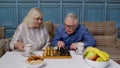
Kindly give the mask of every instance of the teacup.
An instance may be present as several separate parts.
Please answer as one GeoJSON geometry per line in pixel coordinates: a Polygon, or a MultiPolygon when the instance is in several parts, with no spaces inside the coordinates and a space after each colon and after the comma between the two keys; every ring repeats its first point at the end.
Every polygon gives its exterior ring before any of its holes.
{"type": "Polygon", "coordinates": [[[84,47],[85,46],[80,43],[77,44],[77,49],[75,51],[76,54],[83,54],[84,47]]]}
{"type": "Polygon", "coordinates": [[[32,44],[26,44],[24,48],[25,52],[26,55],[30,55],[31,53],[32,48],[32,44]]]}

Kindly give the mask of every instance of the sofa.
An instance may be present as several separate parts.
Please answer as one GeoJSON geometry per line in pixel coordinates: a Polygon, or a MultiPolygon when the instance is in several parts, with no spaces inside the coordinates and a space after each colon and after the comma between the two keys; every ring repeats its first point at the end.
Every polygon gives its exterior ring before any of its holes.
{"type": "MultiPolygon", "coordinates": [[[[88,29],[91,34],[93,34],[93,35],[95,39],[97,44],[96,43],[96,47],[109,53],[111,57],[111,59],[115,60],[117,63],[120,63],[120,40],[118,38],[118,30],[116,26],[115,27],[115,22],[113,21],[107,21],[103,22],[85,22],[83,23],[88,29]]],[[[51,22],[53,21],[48,21],[44,22],[44,23],[48,31],[50,38],[51,43],[52,41],[52,40],[55,35],[55,30],[59,24],[55,24],[51,22]]],[[[9,48],[9,44],[11,40],[11,38],[7,39],[1,39],[0,44],[0,58],[5,52],[10,51],[11,51],[9,48]]]]}
{"type": "Polygon", "coordinates": [[[4,39],[5,32],[5,28],[4,27],[0,27],[0,39],[4,39]]]}
{"type": "Polygon", "coordinates": [[[0,26],[0,40],[1,38],[0,43],[0,58],[3,54],[3,44],[2,46],[3,42],[3,41],[5,33],[5,28],[0,26]]]}

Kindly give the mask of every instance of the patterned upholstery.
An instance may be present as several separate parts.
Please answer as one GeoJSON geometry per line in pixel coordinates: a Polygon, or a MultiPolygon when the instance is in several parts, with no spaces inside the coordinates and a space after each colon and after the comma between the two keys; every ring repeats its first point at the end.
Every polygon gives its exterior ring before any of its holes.
{"type": "Polygon", "coordinates": [[[84,22],[84,23],[89,30],[93,35],[114,35],[117,31],[115,24],[115,22],[113,21],[108,21],[104,22],[84,22]]]}
{"type": "Polygon", "coordinates": [[[5,28],[4,27],[0,27],[0,39],[4,39],[5,32],[5,28]]]}
{"type": "Polygon", "coordinates": [[[52,39],[54,35],[53,31],[54,29],[52,21],[47,21],[45,22],[44,23],[44,24],[46,27],[47,28],[50,39],[51,43],[52,41],[52,39]]]}
{"type": "Polygon", "coordinates": [[[106,22],[86,22],[84,23],[85,25],[88,29],[94,36],[95,40],[96,38],[97,46],[100,45],[100,46],[103,45],[111,45],[115,44],[117,37],[117,32],[118,34],[117,29],[115,25],[115,22],[113,21],[108,21],[106,22]]]}
{"type": "Polygon", "coordinates": [[[4,53],[3,48],[3,44],[2,46],[3,43],[3,40],[0,40],[0,58],[4,53]]]}
{"type": "Polygon", "coordinates": [[[12,51],[10,49],[10,44],[11,38],[6,38],[8,39],[0,39],[0,57],[5,53],[8,51],[12,51]]]}
{"type": "Polygon", "coordinates": [[[56,29],[55,31],[56,27],[57,29],[58,24],[53,24],[52,21],[48,21],[44,22],[44,23],[48,31],[51,41],[52,42],[53,37],[54,37],[56,29]]]}
{"type": "Polygon", "coordinates": [[[4,27],[0,27],[0,57],[4,54],[3,45],[2,46],[4,37],[5,32],[5,28],[4,27]]]}

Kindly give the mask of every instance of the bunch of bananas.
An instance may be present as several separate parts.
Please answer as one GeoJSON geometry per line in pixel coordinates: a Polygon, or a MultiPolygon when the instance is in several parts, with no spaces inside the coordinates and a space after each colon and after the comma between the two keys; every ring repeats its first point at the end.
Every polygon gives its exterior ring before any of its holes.
{"type": "Polygon", "coordinates": [[[93,61],[104,62],[105,62],[109,60],[110,59],[110,55],[106,52],[94,47],[90,47],[86,48],[83,58],[87,58],[85,57],[89,58],[86,56],[91,52],[95,53],[97,56],[96,55],[97,58],[93,61]]]}

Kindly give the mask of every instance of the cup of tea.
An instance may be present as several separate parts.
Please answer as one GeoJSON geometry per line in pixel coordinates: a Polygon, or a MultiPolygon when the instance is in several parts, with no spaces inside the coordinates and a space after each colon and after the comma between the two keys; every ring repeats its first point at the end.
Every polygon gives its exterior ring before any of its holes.
{"type": "Polygon", "coordinates": [[[32,44],[26,44],[24,48],[25,52],[26,55],[30,55],[31,53],[32,48],[32,44]]]}

